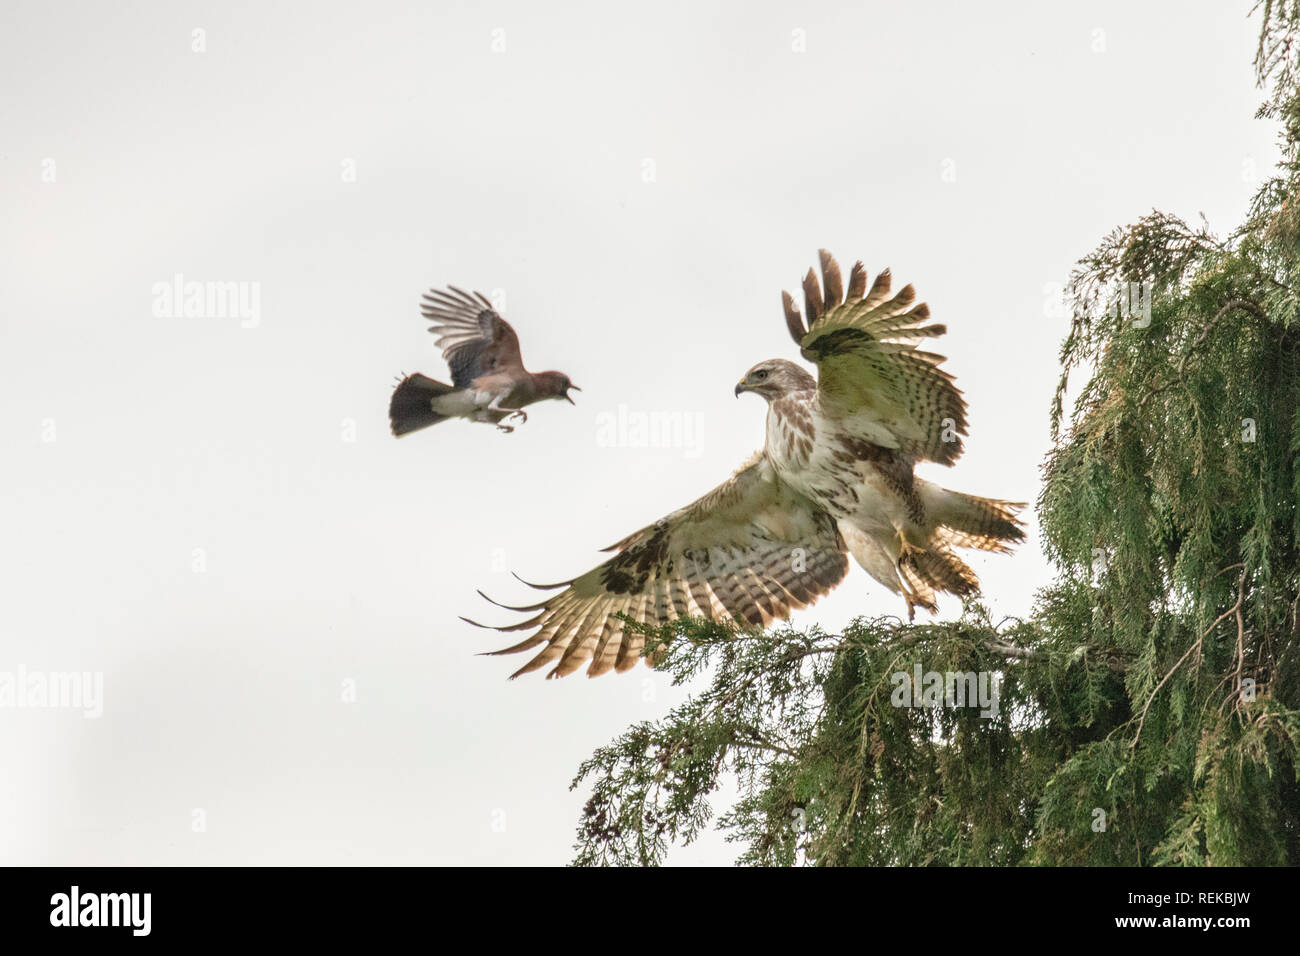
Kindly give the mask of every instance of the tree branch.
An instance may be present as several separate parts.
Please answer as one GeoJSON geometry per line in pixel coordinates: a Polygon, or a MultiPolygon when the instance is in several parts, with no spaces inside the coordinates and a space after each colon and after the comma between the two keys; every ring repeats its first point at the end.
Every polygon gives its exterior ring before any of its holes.
{"type": "Polygon", "coordinates": [[[1158,692],[1192,653],[1201,647],[1205,637],[1222,621],[1235,613],[1240,621],[1241,606],[1244,600],[1244,586],[1246,575],[1246,570],[1243,564],[1238,584],[1238,597],[1234,605],[1218,617],[1200,636],[1166,674],[1152,691],[1141,712],[1136,733],[1130,748],[1135,749],[1141,734],[1146,716],[1158,692]]]}

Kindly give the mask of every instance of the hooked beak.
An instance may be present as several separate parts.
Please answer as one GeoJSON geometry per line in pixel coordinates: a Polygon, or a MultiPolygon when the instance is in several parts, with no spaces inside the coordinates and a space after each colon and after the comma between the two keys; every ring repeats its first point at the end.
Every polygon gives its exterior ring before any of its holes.
{"type": "MultiPolygon", "coordinates": [[[[577,405],[576,404],[568,393],[568,391],[565,391],[564,398],[571,404],[577,405]]],[[[581,392],[583,390],[575,385],[570,385],[569,390],[581,392]]]]}
{"type": "Polygon", "coordinates": [[[743,393],[741,392],[747,391],[747,387],[743,379],[742,381],[735,386],[734,393],[735,396],[738,397],[743,393]]]}

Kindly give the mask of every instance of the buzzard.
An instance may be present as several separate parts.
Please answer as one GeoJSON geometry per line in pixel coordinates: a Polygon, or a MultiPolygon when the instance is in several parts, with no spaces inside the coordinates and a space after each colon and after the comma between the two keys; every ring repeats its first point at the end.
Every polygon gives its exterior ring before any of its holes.
{"type": "Polygon", "coordinates": [[[513,426],[501,423],[503,419],[518,418],[521,423],[528,418],[522,407],[549,398],[573,401],[568,391],[582,391],[559,371],[530,372],[524,368],[517,334],[481,293],[470,294],[450,285],[447,291],[433,290],[422,296],[421,313],[434,323],[428,331],[439,336],[437,343],[452,373],[452,384],[446,384],[418,373],[403,378],[393,392],[389,411],[392,433],[398,437],[454,417],[496,424],[503,432],[513,432],[513,426]]]}
{"type": "Polygon", "coordinates": [[[817,379],[793,362],[777,358],[755,364],[735,387],[735,394],[754,393],[767,401],[766,446],[728,480],[698,500],[612,545],[613,558],[569,582],[531,587],[559,592],[536,604],[508,609],[535,614],[500,631],[536,631],[518,644],[492,653],[505,654],[541,648],[513,677],[550,665],[552,677],[568,675],[589,661],[588,676],[631,668],[644,651],[644,636],[628,630],[624,619],[655,625],[690,616],[759,628],[815,601],[845,578],[850,554],[870,575],[903,598],[911,620],[918,606],[935,614],[938,591],[964,596],[978,592],[978,578],[954,549],[973,548],[1002,553],[1024,537],[1017,514],[1025,505],[952,491],[913,475],[918,460],[951,464],[960,456],[967,427],[965,403],[938,355],[918,348],[922,340],[944,334],[945,326],[927,323],[929,312],[910,285],[893,294],[888,269],[869,285],[861,261],[851,269],[846,288],[837,262],[821,251],[821,284],[811,269],[803,283],[807,325],[789,293],[782,293],[786,323],[804,358],[818,366],[817,379]]]}

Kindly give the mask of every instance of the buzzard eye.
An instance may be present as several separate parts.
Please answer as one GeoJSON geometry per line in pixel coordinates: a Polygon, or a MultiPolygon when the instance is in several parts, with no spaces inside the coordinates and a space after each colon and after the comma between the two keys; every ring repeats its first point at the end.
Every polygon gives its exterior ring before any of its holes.
{"type": "Polygon", "coordinates": [[[759,381],[765,379],[768,375],[768,370],[760,370],[756,372],[756,377],[759,381]]]}

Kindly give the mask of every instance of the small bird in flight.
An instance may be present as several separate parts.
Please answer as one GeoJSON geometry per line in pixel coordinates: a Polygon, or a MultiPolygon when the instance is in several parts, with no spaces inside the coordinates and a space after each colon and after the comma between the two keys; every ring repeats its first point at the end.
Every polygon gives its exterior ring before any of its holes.
{"type": "Polygon", "coordinates": [[[389,411],[392,433],[398,437],[454,417],[495,424],[503,433],[515,430],[502,420],[517,418],[521,424],[528,419],[523,407],[545,399],[563,399],[573,403],[569,390],[582,391],[563,373],[557,371],[529,372],[523,365],[518,336],[483,295],[448,286],[448,291],[432,290],[422,296],[421,313],[434,323],[428,331],[439,336],[436,342],[451,371],[452,381],[450,385],[417,373],[404,377],[393,392],[389,411]]]}
{"type": "Polygon", "coordinates": [[[873,577],[904,600],[910,620],[917,606],[936,613],[939,591],[965,597],[979,593],[977,574],[955,553],[958,547],[1005,553],[1025,538],[1018,515],[1023,504],[949,490],[913,474],[920,460],[950,465],[959,457],[967,427],[965,403],[938,355],[917,346],[944,333],[910,285],[893,294],[888,269],[871,282],[861,262],[855,263],[845,284],[836,261],[821,251],[822,283],[811,269],[803,281],[807,324],[789,294],[782,294],[787,326],[803,357],[818,366],[817,378],[785,358],[768,359],[752,367],[734,388],[735,394],[753,393],[767,401],[765,446],[731,478],[703,497],[612,545],[615,556],[569,582],[531,587],[559,592],[538,603],[509,609],[534,614],[499,631],[536,631],[498,655],[541,648],[514,676],[550,665],[550,676],[565,676],[587,663],[589,676],[631,668],[644,654],[644,636],[625,621],[659,626],[682,617],[702,617],[758,629],[816,601],[845,578],[850,555],[873,577]]]}

